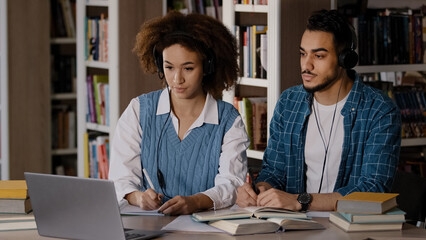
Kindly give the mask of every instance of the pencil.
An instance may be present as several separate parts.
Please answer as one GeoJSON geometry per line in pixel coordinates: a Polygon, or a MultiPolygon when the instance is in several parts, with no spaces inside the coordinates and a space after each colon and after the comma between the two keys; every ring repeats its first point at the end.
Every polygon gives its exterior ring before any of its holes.
{"type": "Polygon", "coordinates": [[[150,178],[148,174],[148,173],[144,167],[143,169],[143,173],[145,176],[151,189],[154,189],[152,190],[156,191],[150,178]]]}
{"type": "Polygon", "coordinates": [[[255,184],[255,183],[252,170],[250,167],[248,170],[251,181],[252,187],[255,193],[258,194],[259,194],[259,191],[255,184]]]}

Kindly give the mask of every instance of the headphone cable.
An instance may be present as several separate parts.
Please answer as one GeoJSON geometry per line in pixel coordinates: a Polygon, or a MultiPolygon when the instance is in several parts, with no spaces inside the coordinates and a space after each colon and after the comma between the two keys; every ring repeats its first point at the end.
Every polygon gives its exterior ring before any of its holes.
{"type": "Polygon", "coordinates": [[[166,86],[168,94],[169,100],[169,111],[166,119],[161,129],[156,151],[157,152],[156,156],[157,168],[157,178],[161,189],[165,197],[171,199],[171,197],[167,195],[165,190],[166,186],[166,185],[162,171],[160,170],[159,161],[159,153],[161,138],[162,140],[163,131],[170,117],[171,111],[171,98],[169,90],[169,87],[166,81],[166,86]]]}
{"type": "Polygon", "coordinates": [[[329,147],[331,140],[332,132],[334,124],[337,107],[340,94],[340,91],[342,86],[343,80],[342,80],[340,85],[333,114],[332,123],[330,129],[329,138],[327,143],[326,145],[325,140],[321,130],[316,112],[315,108],[315,104],[313,102],[314,117],[315,115],[316,124],[322,140],[325,152],[325,153],[322,170],[321,178],[319,187],[318,192],[319,194],[321,191],[326,163],[327,156],[329,147]]]}

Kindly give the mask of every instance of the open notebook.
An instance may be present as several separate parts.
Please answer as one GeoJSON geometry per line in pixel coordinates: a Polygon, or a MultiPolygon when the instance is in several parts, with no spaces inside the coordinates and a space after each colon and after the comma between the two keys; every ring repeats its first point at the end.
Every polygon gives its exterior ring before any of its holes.
{"type": "Polygon", "coordinates": [[[117,240],[132,239],[146,239],[158,236],[164,231],[151,231],[124,229],[116,196],[114,185],[112,181],[105,180],[73,177],[45,174],[30,173],[26,172],[25,176],[36,222],[38,233],[42,236],[76,239],[113,239],[117,240]]]}

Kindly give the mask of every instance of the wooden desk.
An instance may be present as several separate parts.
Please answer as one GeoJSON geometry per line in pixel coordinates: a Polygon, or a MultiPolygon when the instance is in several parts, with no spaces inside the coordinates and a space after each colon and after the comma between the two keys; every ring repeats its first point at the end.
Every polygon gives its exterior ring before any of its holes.
{"type": "MultiPolygon", "coordinates": [[[[254,240],[265,239],[290,239],[329,240],[360,240],[368,238],[384,240],[398,240],[405,239],[409,240],[426,239],[426,229],[421,229],[409,224],[405,224],[402,231],[371,232],[347,233],[330,223],[327,218],[313,218],[323,224],[326,228],[325,230],[291,231],[280,233],[262,234],[239,236],[232,236],[225,233],[204,233],[182,232],[172,232],[166,233],[158,239],[172,239],[193,240],[228,239],[254,240]]],[[[146,216],[125,216],[123,219],[123,223],[126,228],[138,228],[148,230],[159,230],[173,220],[176,217],[146,216]]],[[[5,240],[54,239],[39,236],[37,230],[32,230],[28,231],[22,231],[0,232],[0,239],[5,240]]]]}

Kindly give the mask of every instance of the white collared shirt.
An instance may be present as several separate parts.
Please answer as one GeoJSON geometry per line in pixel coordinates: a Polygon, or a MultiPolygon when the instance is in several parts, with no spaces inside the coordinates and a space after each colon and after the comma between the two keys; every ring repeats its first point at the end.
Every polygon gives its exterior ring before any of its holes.
{"type": "MultiPolygon", "coordinates": [[[[118,121],[112,141],[111,148],[111,154],[109,178],[114,181],[118,200],[121,202],[126,194],[136,191],[140,191],[142,182],[141,153],[142,130],[140,124],[140,106],[138,98],[133,98],[125,110],[118,121]]],[[[224,136],[221,151],[219,162],[219,172],[215,178],[215,186],[202,192],[213,201],[215,209],[223,208],[234,204],[236,199],[236,189],[244,183],[247,170],[247,161],[246,150],[249,145],[249,141],[244,124],[240,116],[238,116],[231,127],[224,136]]],[[[207,123],[212,124],[218,124],[219,121],[217,105],[217,101],[209,94],[207,94],[206,101],[201,113],[184,135],[183,139],[195,128],[207,123]]],[[[170,108],[170,104],[167,91],[163,90],[160,96],[156,115],[168,113],[170,108]]],[[[177,134],[179,127],[179,121],[171,111],[170,116],[177,134]]]]}

